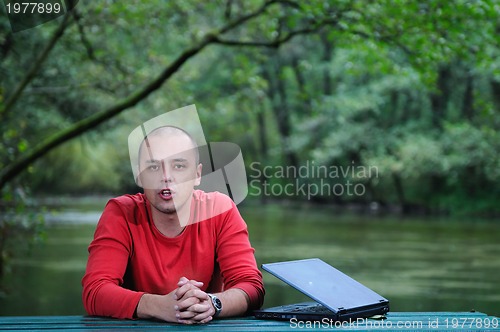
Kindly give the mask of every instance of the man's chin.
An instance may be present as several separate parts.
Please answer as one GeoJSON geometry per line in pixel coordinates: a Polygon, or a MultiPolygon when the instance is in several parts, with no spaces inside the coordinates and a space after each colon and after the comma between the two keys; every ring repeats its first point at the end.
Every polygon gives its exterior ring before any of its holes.
{"type": "Polygon", "coordinates": [[[165,209],[162,211],[160,211],[166,214],[172,215],[177,213],[176,209],[174,208],[169,208],[165,209]]]}
{"type": "Polygon", "coordinates": [[[156,202],[156,204],[152,204],[154,208],[160,212],[167,214],[175,214],[177,211],[175,206],[173,202],[167,202],[161,201],[163,202],[156,202]]]}
{"type": "Polygon", "coordinates": [[[156,208],[161,212],[167,214],[174,214],[178,211],[177,210],[174,205],[175,204],[170,204],[167,206],[162,206],[161,204],[156,208]]]}

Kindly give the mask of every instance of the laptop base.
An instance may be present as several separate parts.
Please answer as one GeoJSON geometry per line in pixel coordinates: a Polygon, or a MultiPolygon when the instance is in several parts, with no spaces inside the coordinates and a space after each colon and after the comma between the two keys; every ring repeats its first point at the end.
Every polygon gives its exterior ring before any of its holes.
{"type": "Polygon", "coordinates": [[[325,319],[336,321],[352,321],[358,318],[365,318],[377,315],[385,315],[389,310],[389,301],[365,286],[321,260],[317,258],[293,261],[262,264],[263,269],[309,297],[316,302],[306,302],[258,310],[254,312],[255,317],[261,319],[288,320],[292,319],[303,320],[320,320],[325,319]]]}
{"type": "Polygon", "coordinates": [[[324,306],[316,302],[302,302],[293,304],[278,306],[254,311],[254,316],[258,319],[285,320],[296,319],[296,320],[319,321],[325,319],[336,321],[344,321],[355,320],[359,318],[368,318],[376,315],[380,315],[384,316],[389,310],[389,306],[382,306],[378,305],[372,306],[368,306],[364,308],[359,308],[351,312],[340,312],[336,313],[324,306]]]}

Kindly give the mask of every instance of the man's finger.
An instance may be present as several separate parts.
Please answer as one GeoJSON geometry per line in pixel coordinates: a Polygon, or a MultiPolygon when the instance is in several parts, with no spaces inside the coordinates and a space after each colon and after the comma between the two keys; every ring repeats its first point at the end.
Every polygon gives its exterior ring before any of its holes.
{"type": "Polygon", "coordinates": [[[193,290],[188,290],[183,296],[182,298],[178,299],[178,303],[177,305],[181,311],[186,309],[190,307],[192,305],[203,301],[207,301],[208,299],[208,295],[204,292],[198,289],[191,289],[193,290]]]}
{"type": "Polygon", "coordinates": [[[186,284],[189,280],[189,279],[185,277],[181,277],[177,283],[177,286],[181,286],[186,284]]]}
{"type": "Polygon", "coordinates": [[[198,298],[194,297],[190,297],[186,299],[177,303],[178,304],[174,307],[176,311],[184,311],[191,306],[200,302],[200,301],[198,298]]]}
{"type": "Polygon", "coordinates": [[[199,288],[189,282],[185,284],[177,289],[174,294],[174,298],[176,299],[180,299],[184,297],[185,297],[186,292],[193,289],[197,289],[199,288]]]}
{"type": "Polygon", "coordinates": [[[179,287],[184,285],[188,283],[190,283],[195,286],[198,287],[202,287],[204,283],[199,281],[194,280],[192,279],[190,280],[185,277],[181,277],[179,280],[177,285],[179,286],[179,287]]]}
{"type": "Polygon", "coordinates": [[[205,302],[198,303],[191,306],[186,309],[185,311],[190,311],[196,314],[202,313],[208,311],[212,308],[211,304],[207,301],[203,301],[205,302]]]}
{"type": "Polygon", "coordinates": [[[211,318],[207,321],[210,321],[215,313],[215,311],[210,303],[207,302],[206,304],[201,304],[195,305],[187,309],[193,312],[197,310],[200,310],[205,309],[205,310],[194,315],[191,319],[195,321],[202,322],[207,320],[207,318],[211,318]],[[193,308],[193,310],[190,309],[193,308]]]}

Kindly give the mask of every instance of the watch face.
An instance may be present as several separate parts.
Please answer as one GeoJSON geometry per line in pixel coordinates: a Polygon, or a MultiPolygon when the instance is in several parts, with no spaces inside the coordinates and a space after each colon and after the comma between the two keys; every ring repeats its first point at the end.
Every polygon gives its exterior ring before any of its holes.
{"type": "Polygon", "coordinates": [[[214,305],[217,309],[221,309],[222,308],[222,304],[219,298],[215,297],[214,298],[214,302],[213,300],[214,305]]]}

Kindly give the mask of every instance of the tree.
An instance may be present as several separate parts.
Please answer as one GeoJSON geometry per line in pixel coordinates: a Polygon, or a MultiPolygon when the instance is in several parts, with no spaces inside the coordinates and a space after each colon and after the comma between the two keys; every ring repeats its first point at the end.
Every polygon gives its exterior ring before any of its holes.
{"type": "Polygon", "coordinates": [[[148,106],[148,97],[163,87],[177,73],[198,55],[206,52],[210,45],[279,47],[296,36],[312,33],[331,22],[327,12],[310,12],[313,7],[303,6],[288,0],[249,1],[243,3],[230,1],[204,4],[194,1],[171,2],[153,1],[144,2],[136,0],[125,3],[82,3],[59,20],[15,35],[9,31],[7,21],[0,22],[1,77],[0,82],[0,113],[2,138],[0,154],[0,189],[4,194],[0,206],[2,210],[0,225],[0,271],[7,253],[7,240],[12,241],[12,225],[19,223],[11,211],[24,212],[26,203],[22,201],[6,199],[13,190],[24,190],[18,176],[35,162],[63,144],[100,126],[101,132],[112,127],[114,121],[120,121],[118,115],[130,108],[148,106]],[[294,17],[296,21],[285,22],[280,35],[274,36],[271,31],[260,32],[252,26],[264,26],[283,10],[290,12],[285,17],[294,17]]]}
{"type": "MultiPolygon", "coordinates": [[[[272,118],[262,110],[257,112],[255,128],[281,128],[280,135],[287,138],[282,150],[293,165],[311,156],[309,151],[333,158],[338,162],[363,161],[364,150],[393,151],[394,142],[377,139],[355,141],[337,154],[326,150],[332,131],[339,133],[353,129],[363,132],[400,126],[391,114],[397,114],[403,123],[418,122],[418,130],[426,131],[431,118],[436,126],[442,126],[456,114],[445,107],[455,108],[456,95],[442,90],[454,83],[457,58],[477,73],[474,82],[477,87],[498,51],[496,14],[494,1],[463,2],[459,1],[379,1],[369,3],[353,0],[296,2],[295,1],[228,1],[201,5],[195,1],[167,3],[161,1],[79,4],[74,12],[60,21],[57,27],[47,25],[33,30],[19,38],[8,32],[4,21],[1,29],[2,61],[1,95],[6,102],[0,106],[3,132],[0,179],[0,188],[34,162],[65,142],[97,127],[105,129],[125,120],[119,114],[132,107],[143,110],[166,99],[156,94],[154,100],[148,97],[156,91],[187,90],[194,96],[201,96],[200,90],[213,94],[214,86],[238,98],[255,86],[261,91],[273,89],[281,102],[275,105],[275,124],[271,126],[262,120],[272,118]],[[236,70],[243,58],[249,63],[239,76],[255,73],[255,68],[272,68],[271,56],[277,53],[280,60],[277,73],[250,75],[254,82],[214,81],[215,72],[210,78],[200,78],[198,71],[207,66],[195,57],[202,53],[208,58],[221,60],[234,53],[238,58],[233,64],[236,70]],[[187,80],[173,75],[185,68],[189,60],[190,76],[187,80]],[[34,62],[29,52],[19,52],[21,48],[31,50],[44,49],[34,62]],[[20,75],[27,66],[33,68],[26,74],[20,75]],[[227,46],[215,50],[208,45],[227,46]],[[283,50],[284,42],[292,47],[283,50]]],[[[473,108],[476,122],[481,112],[477,104],[492,97],[471,98],[476,92],[468,79],[466,105],[462,112],[468,115],[473,108]]],[[[246,109],[252,110],[253,96],[246,99],[246,109]]],[[[266,97],[262,101],[269,106],[273,101],[266,97]]],[[[269,141],[277,140],[276,135],[270,134],[269,141]]],[[[497,82],[496,78],[488,77],[489,82],[497,82]]]]}
{"type": "MultiPolygon", "coordinates": [[[[186,47],[153,79],[134,91],[131,95],[121,100],[102,111],[93,114],[72,124],[67,128],[45,138],[38,144],[24,152],[13,161],[5,165],[0,173],[0,188],[32,163],[59,145],[87,131],[112,118],[143,100],[159,88],[190,59],[202,51],[210,44],[239,45],[245,45],[247,42],[240,42],[232,40],[225,40],[224,36],[251,20],[264,16],[271,7],[281,6],[283,7],[292,6],[300,11],[301,7],[295,3],[288,1],[271,0],[265,2],[234,19],[231,19],[220,27],[215,29],[196,38],[192,44],[186,47]]],[[[54,33],[47,46],[14,93],[8,98],[6,104],[2,106],[0,114],[4,115],[12,108],[24,89],[32,79],[47,56],[46,54],[60,37],[66,28],[68,16],[66,15],[58,28],[54,33]]],[[[315,17],[316,22],[307,24],[305,28],[293,29],[269,42],[248,42],[250,44],[261,44],[265,46],[278,47],[296,35],[313,32],[325,24],[329,24],[329,17],[315,17]]],[[[95,57],[88,40],[84,37],[80,23],[80,13],[75,13],[73,17],[82,41],[91,59],[95,57]]],[[[303,14],[309,14],[306,9],[303,14]]],[[[156,7],[161,3],[155,2],[156,7]]],[[[190,6],[197,7],[191,3],[190,6]]]]}

